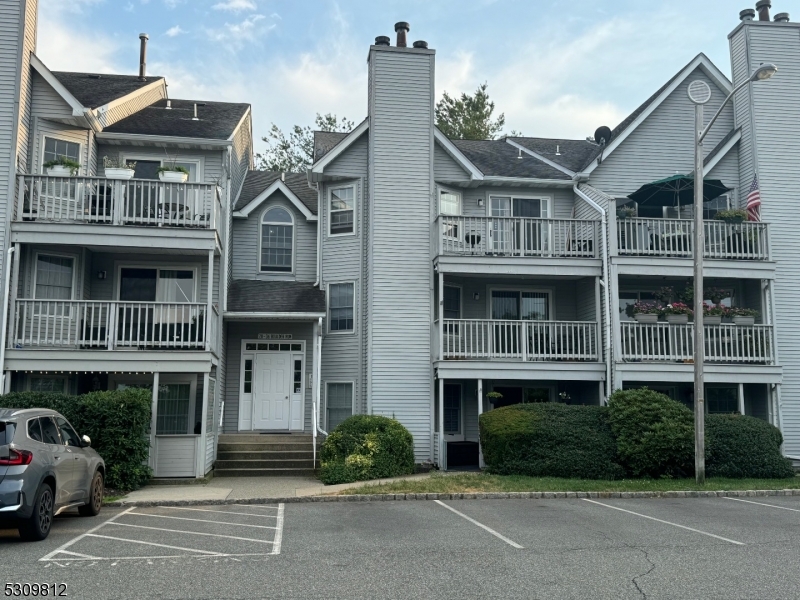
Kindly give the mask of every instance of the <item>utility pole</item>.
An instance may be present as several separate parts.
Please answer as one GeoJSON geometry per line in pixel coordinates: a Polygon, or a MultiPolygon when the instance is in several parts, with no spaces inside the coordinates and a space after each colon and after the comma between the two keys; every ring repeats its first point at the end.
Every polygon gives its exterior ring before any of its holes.
{"type": "Polygon", "coordinates": [[[704,400],[704,335],[703,302],[704,291],[703,285],[704,234],[703,211],[703,104],[710,99],[710,88],[702,81],[708,91],[707,97],[703,89],[693,96],[690,91],[690,97],[695,103],[695,146],[694,169],[695,174],[694,189],[694,237],[693,241],[694,273],[694,341],[694,371],[695,467],[696,481],[699,485],[705,483],[705,451],[704,428],[705,405],[704,400]]]}

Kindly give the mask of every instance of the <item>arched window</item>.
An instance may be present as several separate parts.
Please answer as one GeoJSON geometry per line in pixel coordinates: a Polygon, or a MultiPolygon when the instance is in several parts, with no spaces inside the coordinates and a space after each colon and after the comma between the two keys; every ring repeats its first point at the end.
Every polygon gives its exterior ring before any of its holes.
{"type": "Polygon", "coordinates": [[[273,207],[265,212],[262,219],[260,271],[265,272],[293,272],[293,236],[294,232],[292,215],[287,210],[281,207],[273,207]]]}

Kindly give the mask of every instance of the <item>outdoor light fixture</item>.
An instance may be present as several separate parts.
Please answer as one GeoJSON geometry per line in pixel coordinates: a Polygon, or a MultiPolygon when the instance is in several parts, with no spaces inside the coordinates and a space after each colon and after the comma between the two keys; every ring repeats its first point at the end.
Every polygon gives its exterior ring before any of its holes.
{"type": "Polygon", "coordinates": [[[483,207],[484,206],[484,202],[483,198],[478,198],[477,203],[479,207],[483,207]]]}
{"type": "Polygon", "coordinates": [[[758,68],[753,71],[749,80],[753,82],[758,81],[765,80],[770,78],[777,72],[777,68],[774,64],[770,63],[762,63],[758,68]]]}
{"type": "Polygon", "coordinates": [[[479,299],[480,301],[480,294],[476,292],[473,295],[474,300],[478,301],[479,299]]]}

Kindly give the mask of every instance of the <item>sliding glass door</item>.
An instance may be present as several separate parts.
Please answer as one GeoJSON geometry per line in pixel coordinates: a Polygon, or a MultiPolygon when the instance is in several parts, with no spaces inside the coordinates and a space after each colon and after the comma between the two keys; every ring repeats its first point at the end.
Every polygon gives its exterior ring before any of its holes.
{"type": "Polygon", "coordinates": [[[491,290],[491,318],[501,322],[493,324],[493,342],[494,352],[502,356],[515,356],[521,354],[520,340],[524,339],[524,321],[545,321],[550,319],[549,293],[545,292],[514,290],[491,290]]]}
{"type": "Polygon", "coordinates": [[[528,219],[543,219],[548,217],[548,202],[546,198],[525,198],[509,196],[490,196],[490,216],[498,218],[492,221],[490,231],[492,238],[492,251],[499,254],[528,255],[540,255],[547,251],[547,241],[549,237],[549,228],[540,221],[528,219]]]}

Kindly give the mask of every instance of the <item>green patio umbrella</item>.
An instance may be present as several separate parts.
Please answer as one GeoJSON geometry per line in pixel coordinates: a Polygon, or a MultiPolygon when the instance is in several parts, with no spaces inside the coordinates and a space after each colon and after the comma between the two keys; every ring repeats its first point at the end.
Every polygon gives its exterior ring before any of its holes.
{"type": "MultiPolygon", "coordinates": [[[[640,205],[672,206],[678,207],[679,215],[681,205],[691,205],[694,201],[694,177],[690,175],[682,175],[678,174],[643,185],[636,191],[627,196],[640,205]]],[[[707,202],[716,198],[730,190],[719,179],[704,179],[703,190],[703,201],[707,202]]]]}

